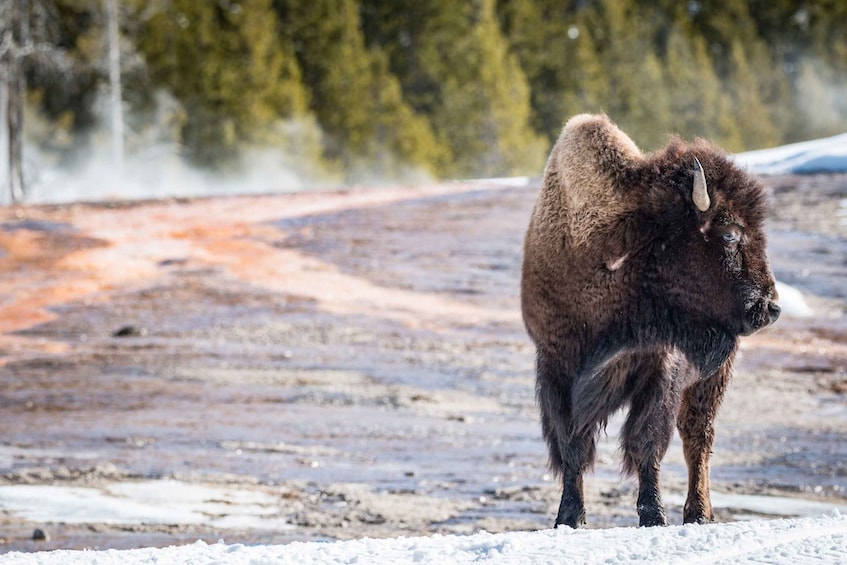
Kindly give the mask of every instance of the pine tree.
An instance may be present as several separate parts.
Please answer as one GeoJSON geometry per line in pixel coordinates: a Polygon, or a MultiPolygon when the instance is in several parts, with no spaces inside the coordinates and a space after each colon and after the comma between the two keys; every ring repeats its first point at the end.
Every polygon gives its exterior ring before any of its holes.
{"type": "Polygon", "coordinates": [[[530,95],[528,85],[517,60],[509,51],[495,15],[493,0],[457,4],[443,0],[424,0],[407,6],[384,2],[371,2],[367,14],[381,14],[383,24],[371,37],[375,43],[385,42],[392,66],[400,78],[404,94],[416,110],[429,116],[437,138],[449,151],[449,162],[443,172],[451,176],[471,176],[538,173],[542,164],[545,144],[530,128],[530,95]],[[392,38],[404,38],[396,43],[392,38]]]}
{"type": "Polygon", "coordinates": [[[732,105],[723,115],[737,120],[742,139],[734,148],[759,147],[779,142],[790,128],[788,124],[792,117],[784,110],[791,102],[789,83],[777,52],[781,49],[776,45],[768,46],[763,39],[748,0],[703,0],[693,18],[693,26],[710,47],[715,69],[727,92],[731,93],[732,105]],[[744,124],[743,119],[756,114],[756,123],[744,124]],[[753,104],[749,111],[741,102],[753,104]]]}
{"type": "Polygon", "coordinates": [[[414,112],[410,106],[404,101],[399,81],[389,70],[387,56],[376,47],[370,50],[370,95],[367,99],[369,116],[373,116],[372,126],[374,131],[363,156],[368,157],[363,163],[365,167],[364,173],[356,176],[371,179],[375,176],[383,180],[399,179],[404,180],[423,175],[432,176],[445,161],[446,153],[436,140],[429,121],[414,112]]]}
{"type": "Polygon", "coordinates": [[[561,71],[565,76],[563,83],[564,88],[561,100],[560,114],[566,118],[577,113],[604,111],[609,95],[609,83],[606,72],[601,64],[595,43],[592,38],[584,14],[580,12],[567,27],[567,34],[569,41],[568,47],[559,59],[564,65],[561,71]]]}
{"type": "Polygon", "coordinates": [[[546,135],[550,143],[554,142],[560,128],[551,124],[560,124],[566,117],[561,115],[561,99],[564,91],[560,61],[562,52],[561,45],[567,35],[550,32],[555,23],[544,17],[542,5],[534,0],[501,0],[496,7],[503,32],[509,43],[511,52],[515,54],[530,85],[530,94],[532,113],[531,123],[534,130],[546,135]]]}
{"type": "Polygon", "coordinates": [[[601,67],[606,70],[608,87],[604,99],[600,101],[601,107],[626,131],[633,132],[634,140],[644,148],[654,148],[666,142],[670,121],[670,105],[667,92],[664,86],[662,68],[649,33],[648,23],[642,19],[632,0],[604,0],[586,15],[588,27],[598,48],[598,57],[601,67]]]}
{"type": "MultiPolygon", "coordinates": [[[[798,114],[808,115],[808,108],[815,108],[814,104],[828,98],[832,104],[830,123],[826,125],[821,124],[822,120],[820,116],[812,117],[812,122],[816,121],[820,124],[813,135],[825,135],[831,132],[847,132],[847,63],[847,3],[822,0],[809,2],[805,12],[797,12],[806,14],[806,24],[813,33],[813,48],[801,61],[800,68],[801,72],[796,87],[797,98],[795,104],[798,114]],[[812,84],[806,84],[805,77],[812,78],[812,84]]],[[[829,112],[829,108],[823,107],[822,112],[829,112]]]]}
{"type": "Polygon", "coordinates": [[[665,64],[665,79],[670,99],[670,130],[689,138],[696,136],[706,137],[727,148],[736,149],[742,145],[741,133],[729,113],[732,101],[724,92],[723,86],[715,74],[703,40],[683,21],[678,20],[670,32],[666,49],[665,64]]]}
{"type": "Polygon", "coordinates": [[[297,47],[296,53],[303,72],[304,80],[311,94],[312,106],[326,134],[324,145],[326,158],[339,163],[348,183],[372,176],[369,169],[375,168],[396,175],[405,167],[416,167],[430,173],[437,168],[440,150],[428,122],[409,107],[389,69],[383,53],[366,47],[356,2],[352,0],[284,0],[275,3],[285,33],[297,47]]]}
{"type": "Polygon", "coordinates": [[[369,83],[368,73],[369,61],[357,24],[356,6],[353,0],[289,0],[275,3],[284,33],[294,46],[298,62],[303,72],[303,80],[310,94],[311,105],[326,135],[325,151],[328,158],[340,162],[343,167],[348,167],[354,153],[363,146],[370,136],[371,124],[365,107],[369,83]]]}
{"type": "Polygon", "coordinates": [[[760,92],[761,86],[754,73],[747,61],[743,47],[740,41],[732,42],[730,56],[730,71],[728,83],[733,106],[733,113],[736,117],[741,139],[740,146],[726,146],[731,150],[746,150],[773,146],[777,144],[780,139],[773,125],[769,111],[763,100],[760,92]]]}
{"type": "Polygon", "coordinates": [[[269,0],[245,0],[240,3],[195,2],[191,0],[173,0],[162,6],[144,25],[140,33],[139,46],[145,57],[154,82],[169,89],[185,107],[184,123],[181,128],[182,140],[193,160],[201,164],[214,165],[236,156],[241,142],[265,142],[272,135],[274,122],[279,119],[302,116],[306,109],[306,94],[300,82],[300,73],[291,46],[283,43],[278,32],[277,21],[269,0]]]}
{"type": "Polygon", "coordinates": [[[563,124],[571,115],[583,112],[596,112],[602,110],[602,101],[606,99],[606,79],[597,57],[596,47],[585,19],[586,9],[577,10],[568,4],[554,0],[502,0],[498,5],[499,17],[511,48],[518,58],[530,84],[533,128],[546,136],[551,144],[558,136],[563,124]]]}
{"type": "MultiPolygon", "coordinates": [[[[539,170],[545,147],[558,136],[562,123],[575,113],[605,111],[647,149],[663,144],[668,132],[705,136],[734,151],[847,130],[847,3],[813,0],[799,4],[783,0],[704,0],[682,3],[671,0],[478,0],[460,3],[445,0],[220,0],[201,2],[182,0],[116,2],[124,12],[122,35],[126,103],[145,112],[129,112],[129,146],[172,138],[150,134],[154,100],[176,98],[167,114],[188,155],[198,163],[216,166],[238,156],[244,146],[271,146],[300,164],[325,155],[349,183],[370,180],[374,174],[395,179],[411,169],[451,176],[532,173],[539,170]]],[[[22,67],[28,85],[13,102],[19,110],[25,98],[47,118],[27,130],[28,140],[58,156],[86,150],[85,138],[98,122],[94,101],[105,86],[103,0],[8,0],[0,3],[0,27],[9,30],[11,10],[23,4],[58,13],[42,45],[67,50],[71,58],[55,66],[32,64],[22,67]]],[[[9,37],[21,45],[14,33],[0,41],[0,70],[8,87],[10,76],[9,37]]]]}
{"type": "Polygon", "coordinates": [[[839,111],[839,93],[847,92],[847,84],[841,90],[832,87],[834,77],[827,73],[829,69],[807,59],[801,62],[796,82],[796,97],[798,101],[795,117],[795,134],[798,139],[809,139],[817,137],[833,135],[845,131],[845,119],[847,115],[839,111]]]}

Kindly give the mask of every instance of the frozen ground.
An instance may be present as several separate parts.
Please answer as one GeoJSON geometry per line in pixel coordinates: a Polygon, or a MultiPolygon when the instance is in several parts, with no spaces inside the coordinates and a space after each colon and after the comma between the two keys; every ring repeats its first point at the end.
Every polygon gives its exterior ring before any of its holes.
{"type": "Polygon", "coordinates": [[[847,516],[836,516],[820,518],[747,522],[701,526],[692,525],[650,529],[620,528],[598,531],[578,531],[567,528],[529,532],[400,538],[380,540],[364,539],[332,543],[300,543],[272,546],[255,546],[196,543],[179,547],[96,552],[58,551],[45,554],[8,553],[0,562],[24,565],[126,564],[189,563],[196,565],[225,563],[234,565],[264,563],[302,565],[342,563],[390,563],[395,565],[422,563],[507,563],[546,564],[571,563],[612,565],[622,563],[702,564],[804,563],[838,564],[847,561],[847,516]]]}
{"type": "MultiPolygon", "coordinates": [[[[318,557],[354,547],[403,552],[413,547],[425,563],[435,550],[469,561],[475,546],[483,558],[571,541],[566,533],[525,533],[507,537],[442,538],[278,546],[286,542],[537,530],[549,527],[560,493],[549,477],[533,399],[532,352],[520,322],[516,293],[521,241],[537,187],[531,184],[477,182],[410,189],[0,209],[0,406],[5,426],[0,437],[0,551],[131,548],[204,543],[147,555],[166,560],[193,550],[199,563],[259,552],[305,551],[318,557]],[[50,539],[32,540],[34,529],[44,530],[50,539]]],[[[847,507],[847,322],[847,174],[767,177],[775,208],[768,230],[775,276],[797,290],[795,316],[743,341],[735,378],[720,414],[712,478],[718,521],[822,516],[847,507]]],[[[707,531],[742,539],[787,539],[783,525],[803,539],[829,527],[817,521],[735,523],[715,529],[619,530],[636,522],[634,482],[620,477],[616,421],[600,445],[596,472],[586,480],[590,528],[610,528],[610,545],[648,535],[659,544],[707,531]]],[[[671,522],[680,523],[686,471],[676,440],[664,463],[664,488],[671,522]]],[[[843,548],[843,538],[835,538],[829,548],[843,548]]],[[[574,540],[602,534],[581,531],[574,540]]]]}
{"type": "Polygon", "coordinates": [[[734,157],[737,162],[752,172],[759,174],[803,174],[847,172],[847,133],[831,137],[792,144],[779,147],[752,151],[739,154],[734,157]]]}

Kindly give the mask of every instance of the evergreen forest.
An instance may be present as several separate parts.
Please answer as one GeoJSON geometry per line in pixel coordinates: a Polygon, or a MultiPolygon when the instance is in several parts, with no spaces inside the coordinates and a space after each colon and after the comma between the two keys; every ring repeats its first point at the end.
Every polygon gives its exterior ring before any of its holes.
{"type": "Polygon", "coordinates": [[[375,179],[448,178],[540,174],[547,153],[567,117],[580,112],[606,112],[646,151],[662,146],[670,133],[706,137],[733,152],[847,132],[847,1],[841,0],[650,0],[2,0],[0,11],[0,99],[4,123],[15,120],[13,103],[19,88],[23,98],[23,138],[55,163],[73,163],[98,146],[109,144],[110,94],[118,77],[121,149],[129,157],[167,146],[195,166],[217,170],[237,167],[247,152],[258,147],[319,182],[354,185],[375,179]],[[117,51],[109,46],[109,25],[116,25],[117,51]]]}

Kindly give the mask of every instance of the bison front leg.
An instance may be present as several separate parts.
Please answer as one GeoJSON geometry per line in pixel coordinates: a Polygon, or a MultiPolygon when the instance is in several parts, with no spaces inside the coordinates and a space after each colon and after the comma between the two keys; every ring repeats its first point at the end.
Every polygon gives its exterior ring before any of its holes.
{"type": "Polygon", "coordinates": [[[631,399],[630,411],[623,428],[622,439],[625,472],[637,474],[639,482],[637,505],[640,526],[650,527],[668,525],[660,491],[660,466],[673,434],[674,420],[680,397],[674,373],[665,369],[662,356],[642,359],[634,368],[630,379],[637,384],[631,399]]]}
{"type": "Polygon", "coordinates": [[[710,498],[709,463],[714,441],[714,420],[731,375],[732,357],[713,376],[699,381],[684,391],[677,424],[683,444],[684,454],[688,469],[688,492],[683,513],[683,523],[707,523],[714,519],[710,498]]]}
{"type": "Polygon", "coordinates": [[[583,481],[581,473],[568,477],[563,477],[563,491],[554,525],[554,529],[562,525],[575,528],[586,524],[586,514],[584,505],[583,490],[583,481]]]}

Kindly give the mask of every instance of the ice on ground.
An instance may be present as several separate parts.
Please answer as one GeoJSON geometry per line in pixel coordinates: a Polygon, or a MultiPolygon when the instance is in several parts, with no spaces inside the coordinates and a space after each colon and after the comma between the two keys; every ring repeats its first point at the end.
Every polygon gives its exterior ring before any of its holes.
{"type": "MultiPolygon", "coordinates": [[[[806,499],[767,495],[754,495],[731,493],[723,493],[712,491],[711,500],[713,507],[732,509],[743,513],[733,513],[734,518],[739,519],[744,516],[743,512],[753,513],[761,515],[792,517],[815,517],[827,514],[834,513],[847,515],[847,505],[806,499]]],[[[671,494],[664,497],[666,503],[681,506],[685,503],[685,495],[671,494]]]]}
{"type": "MultiPolygon", "coordinates": [[[[133,563],[251,564],[264,562],[302,564],[360,563],[596,563],[609,564],[639,562],[672,563],[796,563],[814,560],[829,563],[847,563],[847,507],[838,504],[781,497],[712,493],[713,505],[753,513],[781,516],[796,515],[809,517],[766,521],[758,520],[703,526],[692,525],[663,528],[619,528],[575,531],[568,528],[530,532],[379,539],[366,538],[342,542],[295,542],[285,545],[254,546],[198,543],[182,546],[128,550],[78,551],[61,550],[0,555],[0,564],[46,565],[95,563],[102,565],[133,563]]],[[[171,479],[126,483],[113,483],[101,489],[38,485],[19,485],[0,487],[0,509],[34,522],[133,524],[205,524],[222,530],[248,528],[292,528],[274,516],[278,502],[274,497],[260,491],[226,487],[194,485],[171,479]]],[[[666,499],[670,504],[683,504],[681,496],[666,499]]]]}
{"type": "Polygon", "coordinates": [[[569,528],[550,530],[496,534],[483,533],[467,536],[440,536],[381,539],[365,539],[327,543],[314,542],[269,546],[255,546],[196,543],[179,547],[97,551],[58,551],[38,553],[11,553],[0,557],[0,562],[18,565],[147,563],[238,564],[269,563],[291,564],[374,563],[410,564],[425,563],[501,563],[526,564],[567,563],[598,564],[645,563],[755,563],[790,564],[816,562],[825,563],[847,563],[847,516],[836,514],[827,517],[739,522],[722,524],[673,526],[665,528],[619,528],[603,530],[573,530],[569,528]]]}
{"type": "Polygon", "coordinates": [[[734,155],[735,162],[749,171],[758,174],[808,174],[826,172],[847,172],[847,133],[830,137],[791,144],[773,148],[750,151],[734,155]]]}
{"type": "Polygon", "coordinates": [[[458,181],[463,183],[502,186],[518,187],[529,186],[534,181],[533,177],[527,176],[518,176],[516,177],[502,177],[482,178],[458,181]]]}
{"type": "Polygon", "coordinates": [[[103,488],[73,487],[53,485],[13,485],[0,487],[0,510],[36,523],[103,524],[140,524],[207,525],[223,529],[280,529],[293,527],[282,520],[271,516],[279,511],[277,498],[262,492],[234,488],[197,485],[173,480],[155,480],[157,481],[112,483],[103,488]]]}

